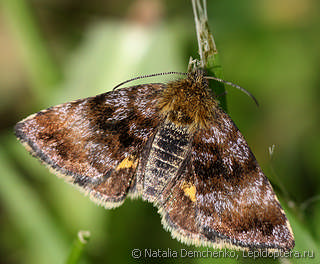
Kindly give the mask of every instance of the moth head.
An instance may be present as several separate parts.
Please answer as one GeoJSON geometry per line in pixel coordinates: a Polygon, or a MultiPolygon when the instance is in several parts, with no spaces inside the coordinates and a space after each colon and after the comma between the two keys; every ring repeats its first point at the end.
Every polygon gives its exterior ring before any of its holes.
{"type": "Polygon", "coordinates": [[[163,91],[158,102],[158,106],[162,115],[169,121],[179,126],[187,126],[191,130],[199,128],[208,128],[210,125],[210,120],[213,120],[214,115],[214,111],[218,103],[212,96],[208,85],[208,81],[205,77],[205,72],[199,68],[188,73],[186,78],[181,79],[168,83],[163,91]]]}

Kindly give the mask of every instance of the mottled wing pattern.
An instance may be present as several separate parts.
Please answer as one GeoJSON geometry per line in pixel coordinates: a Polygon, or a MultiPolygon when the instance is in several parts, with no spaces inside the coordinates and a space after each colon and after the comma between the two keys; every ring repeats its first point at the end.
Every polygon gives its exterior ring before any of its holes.
{"type": "Polygon", "coordinates": [[[31,153],[49,166],[56,173],[79,186],[89,194],[92,199],[108,208],[119,206],[126,196],[132,183],[141,152],[149,137],[154,134],[160,121],[156,104],[159,93],[163,87],[159,84],[148,84],[125,88],[53,107],[35,114],[18,123],[15,129],[16,135],[31,153]]]}
{"type": "Polygon", "coordinates": [[[217,109],[215,118],[210,129],[202,129],[195,132],[189,155],[181,170],[181,174],[177,176],[177,181],[166,189],[167,200],[160,208],[163,219],[164,226],[172,232],[173,236],[187,243],[220,247],[227,246],[235,248],[247,248],[292,249],[294,245],[293,235],[288,221],[283,211],[268,180],[263,173],[245,140],[229,116],[221,110],[217,109]]]}
{"type": "Polygon", "coordinates": [[[196,220],[197,210],[195,199],[195,192],[193,192],[192,185],[196,179],[192,169],[192,165],[190,159],[188,159],[181,166],[180,174],[176,176],[178,178],[170,183],[162,194],[163,199],[166,197],[164,204],[156,204],[159,208],[159,212],[162,216],[162,223],[165,228],[170,231],[173,237],[187,244],[194,244],[199,245],[204,243],[201,242],[206,241],[204,236],[199,233],[199,226],[196,220]]]}

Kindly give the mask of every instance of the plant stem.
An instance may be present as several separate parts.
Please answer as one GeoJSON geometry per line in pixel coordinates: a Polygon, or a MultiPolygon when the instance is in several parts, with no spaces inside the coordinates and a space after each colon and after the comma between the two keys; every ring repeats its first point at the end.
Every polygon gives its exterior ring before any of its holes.
{"type": "MultiPolygon", "coordinates": [[[[223,75],[222,68],[219,61],[218,51],[217,51],[213,36],[209,30],[207,12],[207,5],[206,0],[192,0],[192,3],[196,29],[198,44],[200,59],[200,67],[204,68],[209,76],[211,75],[218,78],[223,79],[223,75]]],[[[225,93],[225,87],[223,83],[217,82],[211,82],[209,87],[213,90],[215,95],[219,95],[220,106],[227,112],[227,107],[225,93]]]]}
{"type": "Polygon", "coordinates": [[[84,248],[84,247],[87,243],[90,237],[90,232],[88,231],[79,231],[77,235],[77,237],[74,242],[67,260],[65,263],[68,264],[77,264],[83,252],[84,248]]]}

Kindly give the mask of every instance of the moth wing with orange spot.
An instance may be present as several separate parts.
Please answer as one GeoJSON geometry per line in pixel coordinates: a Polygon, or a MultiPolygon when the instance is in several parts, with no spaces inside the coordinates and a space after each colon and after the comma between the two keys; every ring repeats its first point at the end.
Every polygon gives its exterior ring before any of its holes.
{"type": "Polygon", "coordinates": [[[125,88],[92,97],[71,102],[53,107],[30,116],[17,124],[15,128],[15,132],[17,137],[33,155],[49,166],[54,172],[68,181],[77,185],[88,194],[92,199],[108,208],[119,206],[123,201],[133,183],[136,169],[139,162],[140,155],[147,141],[155,132],[160,120],[156,106],[157,98],[162,88],[162,84],[148,84],[125,88]]]}
{"type": "Polygon", "coordinates": [[[294,240],[290,225],[280,204],[277,199],[269,181],[263,173],[245,140],[229,116],[217,107],[215,120],[212,120],[212,126],[208,129],[202,129],[194,133],[190,152],[182,166],[176,180],[166,189],[163,195],[168,197],[166,202],[159,206],[159,211],[162,216],[162,221],[166,229],[170,230],[173,236],[188,244],[211,246],[220,248],[225,246],[237,249],[251,249],[255,248],[276,250],[281,249],[287,250],[294,248],[294,240]]]}

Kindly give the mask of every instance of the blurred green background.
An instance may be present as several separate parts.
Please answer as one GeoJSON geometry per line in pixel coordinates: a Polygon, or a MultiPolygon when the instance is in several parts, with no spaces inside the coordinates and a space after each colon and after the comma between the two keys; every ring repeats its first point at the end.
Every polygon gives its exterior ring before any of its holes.
{"type": "MultiPolygon", "coordinates": [[[[16,140],[13,134],[13,125],[28,115],[53,105],[111,90],[116,84],[136,76],[166,71],[186,71],[189,56],[197,57],[197,44],[190,1],[122,0],[117,1],[107,0],[77,1],[67,0],[0,0],[0,178],[0,263],[65,263],[79,230],[90,230],[91,238],[79,263],[126,263],[136,261],[158,262],[219,263],[246,263],[254,260],[241,258],[241,252],[238,259],[184,258],[159,259],[153,258],[136,260],[131,257],[132,249],[199,249],[176,242],[162,227],[157,210],[150,205],[139,200],[127,200],[122,207],[115,210],[107,210],[97,206],[71,186],[58,179],[36,160],[30,156],[16,140]]],[[[315,0],[210,0],[208,4],[209,24],[214,35],[224,73],[224,78],[244,87],[256,96],[261,106],[257,109],[251,99],[232,87],[227,87],[228,92],[227,99],[229,113],[246,138],[264,171],[271,181],[292,225],[296,240],[296,251],[312,250],[314,258],[298,259],[259,259],[260,263],[320,263],[320,125],[319,121],[320,73],[320,30],[319,1],[315,0]],[[269,155],[269,148],[274,145],[273,156],[269,155]]],[[[143,80],[143,82],[160,82],[162,78],[143,80]]]]}

